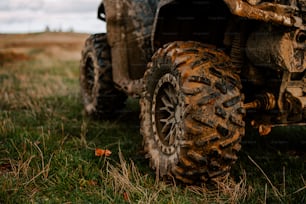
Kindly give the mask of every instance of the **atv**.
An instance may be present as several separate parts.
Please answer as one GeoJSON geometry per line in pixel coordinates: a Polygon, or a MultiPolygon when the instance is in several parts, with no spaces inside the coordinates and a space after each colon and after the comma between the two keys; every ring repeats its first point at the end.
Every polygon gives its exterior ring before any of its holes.
{"type": "Polygon", "coordinates": [[[273,126],[306,125],[306,0],[159,0],[104,0],[98,8],[98,18],[106,22],[108,32],[91,35],[86,41],[82,54],[80,69],[80,82],[84,108],[87,114],[108,119],[118,116],[124,107],[128,96],[140,99],[140,132],[143,137],[144,148],[151,167],[155,170],[158,177],[174,178],[187,184],[207,183],[228,175],[231,167],[237,159],[237,153],[241,148],[241,139],[245,133],[246,120],[258,129],[261,135],[267,135],[273,126]]]}

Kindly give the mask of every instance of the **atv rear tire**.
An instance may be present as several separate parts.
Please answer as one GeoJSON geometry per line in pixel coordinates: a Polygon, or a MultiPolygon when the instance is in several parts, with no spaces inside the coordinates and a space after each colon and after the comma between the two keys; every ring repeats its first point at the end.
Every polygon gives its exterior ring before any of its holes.
{"type": "Polygon", "coordinates": [[[86,40],[84,48],[82,52],[82,56],[80,68],[80,79],[81,93],[84,105],[85,112],[89,115],[101,118],[109,119],[117,115],[124,106],[127,97],[124,93],[120,91],[115,88],[112,79],[112,71],[110,49],[107,42],[106,34],[96,34],[88,37],[88,39],[86,40]]]}
{"type": "Polygon", "coordinates": [[[208,47],[196,42],[174,42],[164,46],[155,53],[144,77],[144,93],[140,101],[141,109],[141,134],[143,135],[146,157],[150,159],[150,166],[156,170],[157,176],[162,177],[166,176],[173,177],[185,183],[192,184],[196,183],[211,182],[228,174],[231,167],[237,159],[236,153],[241,149],[240,141],[244,133],[245,124],[243,120],[244,109],[242,107],[241,83],[239,77],[230,70],[232,65],[229,58],[221,51],[208,47]]]}

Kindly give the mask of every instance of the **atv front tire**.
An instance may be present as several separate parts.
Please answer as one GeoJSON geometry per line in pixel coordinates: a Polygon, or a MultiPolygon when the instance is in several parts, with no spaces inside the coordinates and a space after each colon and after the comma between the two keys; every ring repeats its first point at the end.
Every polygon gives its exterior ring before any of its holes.
{"type": "Polygon", "coordinates": [[[110,49],[107,42],[106,34],[96,34],[88,37],[86,41],[82,52],[82,56],[80,68],[80,79],[81,93],[83,101],[85,112],[89,115],[101,118],[109,119],[119,114],[122,109],[125,105],[125,103],[127,96],[122,92],[116,89],[113,82],[112,77],[112,70],[110,49]]]}
{"type": "Polygon", "coordinates": [[[229,57],[222,52],[195,42],[174,42],[164,46],[155,53],[144,77],[144,92],[140,101],[141,109],[141,133],[143,137],[146,156],[150,161],[150,166],[156,170],[157,177],[169,176],[189,184],[209,182],[228,174],[231,167],[237,159],[236,153],[241,149],[240,141],[244,133],[245,124],[243,120],[244,110],[242,106],[243,97],[240,92],[241,84],[239,77],[231,71],[231,63],[229,57]]]}

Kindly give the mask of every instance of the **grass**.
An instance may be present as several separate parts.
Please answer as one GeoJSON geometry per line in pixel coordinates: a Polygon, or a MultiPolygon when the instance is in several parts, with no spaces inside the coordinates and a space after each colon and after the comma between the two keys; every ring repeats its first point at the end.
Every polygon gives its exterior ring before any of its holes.
{"type": "Polygon", "coordinates": [[[262,138],[253,130],[248,130],[243,142],[243,147],[238,161],[232,170],[232,178],[215,190],[209,190],[203,186],[184,186],[155,180],[154,172],[148,168],[148,163],[145,159],[142,151],[138,117],[139,111],[138,102],[134,100],[128,100],[127,108],[116,121],[95,121],[83,116],[78,84],[78,61],[49,61],[30,60],[11,63],[6,63],[0,66],[0,203],[306,203],[306,170],[305,166],[306,160],[305,150],[306,148],[305,127],[278,128],[273,130],[271,135],[262,138]],[[95,157],[94,152],[96,147],[109,149],[114,153],[109,157],[95,157]]]}

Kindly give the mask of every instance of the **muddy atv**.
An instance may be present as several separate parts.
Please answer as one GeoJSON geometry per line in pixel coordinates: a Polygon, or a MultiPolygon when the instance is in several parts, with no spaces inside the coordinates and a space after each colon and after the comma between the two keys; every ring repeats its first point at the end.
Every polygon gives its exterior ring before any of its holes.
{"type": "Polygon", "coordinates": [[[244,136],[246,119],[264,135],[268,134],[273,126],[306,125],[306,25],[306,0],[213,0],[209,1],[193,0],[104,0],[98,10],[98,18],[107,23],[107,33],[94,34],[87,39],[83,50],[80,71],[81,90],[85,111],[90,115],[108,119],[116,117],[124,107],[127,96],[140,98],[141,111],[140,116],[144,148],[151,167],[156,171],[157,176],[174,178],[188,184],[210,182],[225,176],[237,159],[237,153],[241,148],[240,140],[244,136]]]}

